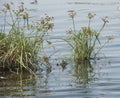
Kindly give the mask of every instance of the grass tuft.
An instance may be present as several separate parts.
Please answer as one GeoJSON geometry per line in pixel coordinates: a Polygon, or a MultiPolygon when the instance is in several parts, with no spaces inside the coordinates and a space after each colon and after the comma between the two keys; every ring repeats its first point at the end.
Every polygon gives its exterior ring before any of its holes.
{"type": "Polygon", "coordinates": [[[88,13],[88,25],[84,27],[80,27],[82,28],[78,31],[76,29],[75,24],[75,20],[76,12],[73,10],[69,12],[69,15],[72,20],[73,25],[73,29],[69,29],[67,32],[68,36],[68,39],[66,40],[67,42],[71,47],[73,51],[73,56],[75,61],[78,62],[90,61],[91,59],[95,59],[97,55],[100,51],[106,44],[108,41],[103,44],[102,42],[102,45],[99,39],[100,35],[100,34],[103,29],[105,26],[109,21],[108,22],[108,17],[103,18],[102,21],[103,19],[103,24],[99,31],[97,31],[93,29],[92,30],[91,23],[92,19],[96,16],[94,15],[96,14],[88,13]],[[95,48],[97,47],[98,49],[95,48]]]}
{"type": "Polygon", "coordinates": [[[4,6],[4,9],[1,14],[4,14],[4,26],[0,33],[0,68],[7,69],[10,71],[15,71],[20,72],[18,71],[23,71],[23,69],[27,70],[29,72],[34,74],[34,68],[35,70],[38,66],[39,57],[40,58],[42,58],[42,55],[40,54],[44,54],[43,44],[45,40],[45,36],[47,35],[47,31],[52,29],[53,27],[53,23],[51,22],[53,19],[54,18],[47,15],[44,17],[43,17],[38,21],[33,23],[29,23],[30,19],[29,13],[25,10],[24,5],[19,6],[17,10],[13,10],[11,5],[7,3],[6,3],[2,6],[4,6]],[[6,30],[6,26],[8,26],[9,24],[10,30],[6,30]],[[8,16],[9,16],[9,20],[5,17],[8,16]]]}

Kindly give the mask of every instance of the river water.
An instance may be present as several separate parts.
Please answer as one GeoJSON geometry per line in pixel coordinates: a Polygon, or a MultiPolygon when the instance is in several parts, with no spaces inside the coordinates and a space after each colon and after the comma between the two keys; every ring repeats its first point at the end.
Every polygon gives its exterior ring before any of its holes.
{"type": "Polygon", "coordinates": [[[26,73],[26,74],[22,76],[16,76],[15,74],[11,74],[7,73],[7,75],[2,75],[6,78],[0,79],[0,98],[119,98],[120,96],[120,38],[119,40],[120,34],[120,0],[38,0],[38,3],[32,4],[32,0],[0,0],[1,7],[4,2],[13,2],[17,7],[23,1],[25,6],[34,18],[35,21],[45,14],[47,14],[54,17],[54,26],[53,30],[49,32],[49,40],[52,42],[55,49],[51,48],[47,48],[46,51],[48,55],[53,54],[56,50],[56,52],[51,58],[51,64],[52,68],[51,72],[44,70],[35,74],[38,74],[34,78],[30,75],[26,73]],[[99,55],[100,59],[95,62],[91,62],[93,69],[89,70],[84,66],[86,65],[81,65],[80,70],[76,73],[74,69],[74,62],[69,58],[71,53],[70,48],[67,43],[60,39],[67,37],[66,36],[66,30],[72,27],[72,23],[68,15],[68,10],[74,10],[78,13],[75,19],[76,27],[79,30],[83,26],[87,25],[88,22],[87,15],[90,12],[97,14],[93,20],[92,25],[93,29],[99,30],[102,24],[101,18],[105,16],[109,16],[109,22],[104,29],[101,34],[100,38],[101,42],[105,41],[106,36],[112,36],[113,40],[104,47],[99,55]],[[63,60],[64,58],[68,63],[65,69],[60,66],[55,65],[63,60]]]}

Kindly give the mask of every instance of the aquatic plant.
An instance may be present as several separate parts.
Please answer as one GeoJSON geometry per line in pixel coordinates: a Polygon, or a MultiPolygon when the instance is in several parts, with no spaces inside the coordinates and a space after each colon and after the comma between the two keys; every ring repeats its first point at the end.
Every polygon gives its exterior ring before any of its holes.
{"type": "Polygon", "coordinates": [[[95,16],[95,14],[89,13],[88,12],[88,16],[87,16],[89,20],[88,23],[88,25],[84,27],[80,27],[82,28],[78,31],[76,30],[75,21],[76,12],[74,10],[70,10],[72,11],[69,11],[69,15],[72,20],[73,28],[74,29],[70,29],[67,31],[68,37],[67,41],[66,39],[67,42],[71,47],[73,51],[73,55],[75,62],[80,62],[84,61],[83,62],[87,60],[90,61],[91,59],[95,59],[97,55],[100,51],[106,44],[110,39],[109,39],[103,44],[102,42],[102,45],[99,39],[100,35],[100,34],[103,29],[105,26],[109,21],[108,22],[108,17],[102,18],[103,22],[103,24],[99,31],[97,31],[93,29],[92,30],[91,21],[95,16]]]}
{"type": "MultiPolygon", "coordinates": [[[[15,71],[20,72],[18,71],[23,71],[23,69],[27,70],[29,72],[34,74],[34,70],[36,70],[38,66],[37,63],[45,57],[45,55],[43,45],[45,41],[47,41],[48,40],[44,38],[47,36],[47,31],[52,29],[53,27],[53,23],[51,22],[53,19],[54,18],[47,15],[44,16],[46,17],[41,17],[41,19],[39,21],[33,22],[30,23],[30,16],[29,14],[24,7],[24,5],[19,6],[17,10],[12,9],[12,5],[8,3],[5,3],[4,5],[4,9],[0,12],[3,12],[0,14],[4,14],[4,25],[0,33],[0,68],[11,71],[11,72],[15,71]],[[11,28],[8,30],[6,30],[6,26],[8,26],[11,28]],[[8,16],[9,18],[9,19],[7,18],[8,16]]],[[[50,65],[45,65],[48,66],[50,65]]]]}

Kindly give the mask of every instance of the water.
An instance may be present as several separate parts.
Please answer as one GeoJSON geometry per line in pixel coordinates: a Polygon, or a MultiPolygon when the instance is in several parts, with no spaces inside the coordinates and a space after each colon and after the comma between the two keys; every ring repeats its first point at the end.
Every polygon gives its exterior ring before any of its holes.
{"type": "MultiPolygon", "coordinates": [[[[58,51],[57,53],[52,56],[51,60],[52,70],[50,73],[45,70],[44,71],[40,73],[38,72],[36,77],[34,78],[30,75],[26,73],[23,77],[18,76],[13,74],[7,75],[10,73],[4,74],[2,79],[0,79],[0,94],[1,98],[18,98],[16,97],[25,98],[119,98],[120,94],[120,50],[120,38],[119,40],[120,34],[120,30],[119,26],[120,22],[120,10],[119,12],[118,8],[120,5],[120,1],[118,0],[62,0],[38,0],[38,4],[31,4],[29,3],[33,1],[31,0],[8,0],[4,1],[0,0],[1,5],[5,2],[13,2],[17,5],[22,2],[24,2],[24,4],[28,9],[32,16],[34,16],[34,20],[38,19],[46,13],[51,16],[54,16],[54,22],[55,26],[52,32],[49,32],[50,37],[49,37],[55,47],[56,51],[58,51]],[[86,17],[89,12],[95,13],[96,15],[93,21],[92,26],[97,30],[101,29],[99,28],[102,24],[101,18],[105,16],[109,16],[109,23],[105,28],[101,34],[101,42],[106,40],[105,39],[105,35],[106,36],[112,35],[114,39],[105,47],[102,50],[100,55],[98,55],[102,58],[96,62],[91,62],[92,67],[94,68],[88,71],[88,68],[83,66],[84,67],[78,68],[80,69],[76,74],[73,67],[74,63],[69,59],[68,58],[70,55],[70,50],[69,46],[65,42],[61,40],[61,38],[65,38],[66,34],[66,30],[71,27],[72,27],[72,24],[68,15],[68,10],[73,10],[77,11],[77,15],[75,19],[76,24],[76,28],[78,29],[83,26],[87,25],[88,21],[86,17]],[[63,70],[61,66],[56,66],[56,65],[61,59],[65,59],[68,63],[68,64],[64,70],[63,70]],[[57,58],[61,58],[57,60],[54,59],[57,58]]],[[[47,49],[46,51],[50,56],[53,52],[52,48],[51,49],[47,49]]]]}

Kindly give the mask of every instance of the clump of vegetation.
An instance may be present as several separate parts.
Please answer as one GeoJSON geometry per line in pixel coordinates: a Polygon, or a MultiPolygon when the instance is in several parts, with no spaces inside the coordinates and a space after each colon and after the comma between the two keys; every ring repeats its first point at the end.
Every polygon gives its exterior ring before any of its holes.
{"type": "MultiPolygon", "coordinates": [[[[89,13],[88,14],[88,20],[89,18],[88,26],[82,27],[81,28],[78,32],[76,29],[75,24],[75,19],[74,21],[76,13],[73,9],[72,11],[69,12],[69,15],[72,20],[73,24],[73,29],[69,29],[67,32],[68,36],[68,39],[66,40],[70,46],[71,46],[73,51],[73,55],[75,62],[82,62],[87,60],[88,61],[92,60],[90,59],[95,59],[97,55],[100,51],[105,45],[108,41],[103,44],[102,45],[99,39],[100,34],[104,27],[105,27],[106,23],[110,22],[108,21],[108,17],[103,18],[102,21],[103,19],[103,24],[99,31],[97,31],[93,29],[92,30],[91,24],[91,20],[94,18],[95,14],[89,13]],[[97,48],[96,50],[96,46],[97,44],[97,48]]],[[[110,40],[109,38],[108,40],[110,40]]]]}
{"type": "MultiPolygon", "coordinates": [[[[16,72],[23,71],[23,69],[25,69],[29,72],[33,73],[34,75],[34,71],[33,70],[37,68],[37,64],[40,58],[41,60],[43,56],[45,58],[43,46],[44,41],[48,41],[45,38],[46,34],[47,36],[47,31],[52,29],[53,27],[53,22],[52,24],[53,17],[51,17],[47,15],[45,17],[41,17],[41,18],[39,21],[30,23],[29,22],[30,17],[29,14],[24,7],[24,5],[19,6],[17,10],[13,10],[11,5],[7,3],[4,4],[4,9],[1,11],[4,16],[4,24],[2,30],[1,28],[0,37],[0,68],[7,69],[10,71],[18,71],[16,72]],[[8,30],[6,30],[7,25],[8,26],[11,28],[8,30]],[[9,21],[8,19],[9,16],[9,21]]],[[[46,66],[48,66],[47,64],[46,66]]]]}

